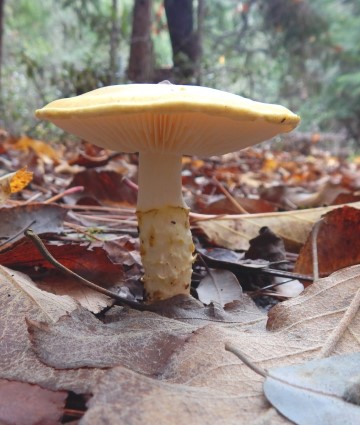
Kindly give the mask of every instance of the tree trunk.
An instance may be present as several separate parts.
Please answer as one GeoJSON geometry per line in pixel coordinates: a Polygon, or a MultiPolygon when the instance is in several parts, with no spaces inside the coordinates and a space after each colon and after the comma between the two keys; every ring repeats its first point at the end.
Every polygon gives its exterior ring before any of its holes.
{"type": "Polygon", "coordinates": [[[138,83],[147,82],[151,82],[153,78],[153,70],[154,66],[152,42],[151,38],[152,8],[152,0],[134,0],[133,17],[133,21],[128,72],[128,78],[133,81],[138,83]]]}
{"type": "Polygon", "coordinates": [[[174,70],[179,82],[185,82],[190,80],[196,73],[197,64],[201,51],[199,43],[198,33],[194,29],[194,21],[193,0],[165,0],[164,3],[173,53],[174,70]]]}
{"type": "Polygon", "coordinates": [[[202,55],[203,51],[202,48],[202,44],[204,28],[204,22],[206,6],[205,5],[205,0],[198,0],[197,21],[197,40],[198,52],[196,60],[196,70],[195,68],[196,84],[200,86],[202,81],[201,64],[202,55]]]}
{"type": "Polygon", "coordinates": [[[109,65],[110,69],[109,71],[110,77],[110,84],[115,84],[118,82],[119,60],[119,43],[120,39],[119,38],[120,32],[118,12],[118,0],[112,0],[111,21],[110,47],[110,61],[109,65]]]}

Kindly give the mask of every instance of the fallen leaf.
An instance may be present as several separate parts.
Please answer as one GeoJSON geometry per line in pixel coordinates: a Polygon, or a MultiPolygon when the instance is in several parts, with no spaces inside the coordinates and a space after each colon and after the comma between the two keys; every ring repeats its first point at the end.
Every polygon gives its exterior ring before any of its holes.
{"type": "Polygon", "coordinates": [[[299,425],[327,425],[360,424],[360,406],[347,402],[344,398],[345,391],[355,373],[359,370],[360,360],[360,353],[354,353],[345,355],[313,360],[302,364],[270,369],[269,374],[264,383],[264,393],[274,407],[290,420],[299,425]]]}
{"type": "Polygon", "coordinates": [[[86,368],[66,371],[56,370],[42,363],[35,354],[31,346],[28,336],[25,318],[32,320],[43,321],[49,320],[40,307],[14,283],[10,271],[0,275],[0,333],[1,337],[0,352],[0,378],[36,384],[51,390],[69,390],[79,393],[89,393],[100,376],[104,374],[103,370],[86,368]]]}
{"type": "Polygon", "coordinates": [[[141,266],[140,246],[139,239],[130,237],[126,235],[124,235],[112,241],[106,241],[104,244],[104,248],[111,260],[115,263],[123,264],[124,266],[131,267],[135,265],[141,266]]]}
{"type": "Polygon", "coordinates": [[[8,199],[12,193],[15,193],[20,191],[29,184],[32,179],[32,173],[27,171],[25,167],[13,173],[10,173],[0,177],[0,204],[4,203],[8,199]]]}
{"type": "Polygon", "coordinates": [[[262,259],[271,262],[276,262],[285,260],[286,256],[285,246],[283,240],[274,233],[269,227],[265,226],[265,227],[260,228],[259,233],[254,239],[249,240],[249,248],[245,254],[245,259],[257,260],[262,259]]]}
{"type": "Polygon", "coordinates": [[[13,149],[22,150],[26,152],[30,150],[34,151],[42,160],[47,161],[51,160],[56,163],[59,161],[59,153],[52,148],[49,144],[42,141],[31,138],[27,136],[21,136],[12,146],[13,149]]]}
{"type": "Polygon", "coordinates": [[[57,369],[87,367],[108,367],[122,365],[146,375],[157,375],[166,364],[168,359],[175,350],[183,345],[187,336],[194,330],[193,326],[169,319],[159,317],[155,313],[118,310],[117,321],[113,315],[110,323],[104,324],[87,311],[79,309],[52,325],[33,321],[29,322],[29,331],[34,349],[41,361],[57,369]]]}
{"type": "Polygon", "coordinates": [[[196,290],[199,300],[205,304],[210,304],[211,302],[215,302],[219,304],[223,307],[228,303],[236,300],[240,300],[242,296],[242,289],[236,277],[232,272],[225,270],[209,269],[209,273],[203,278],[201,280],[196,290]]]}
{"type": "Polygon", "coordinates": [[[38,288],[32,280],[25,274],[0,266],[0,281],[8,279],[11,283],[21,291],[23,291],[40,309],[46,316],[49,321],[55,322],[62,316],[74,310],[78,307],[77,303],[70,297],[66,295],[62,295],[62,296],[49,293],[38,288]]]}
{"type": "Polygon", "coordinates": [[[63,391],[56,392],[41,388],[39,386],[21,382],[0,380],[0,423],[5,425],[56,425],[61,423],[60,421],[65,405],[65,400],[67,396],[67,392],[63,391]]]}
{"type": "MultiPolygon", "coordinates": [[[[267,329],[277,333],[289,329],[294,336],[303,340],[304,344],[303,348],[306,349],[307,342],[310,337],[314,352],[322,348],[322,341],[331,335],[347,311],[351,301],[356,295],[359,288],[360,264],[341,270],[315,282],[296,298],[287,301],[272,308],[268,314],[267,329]]],[[[360,330],[360,311],[341,334],[334,353],[338,354],[359,351],[360,347],[360,341],[357,336],[360,330]]]]}
{"type": "MultiPolygon", "coordinates": [[[[287,250],[292,251],[297,251],[303,245],[315,222],[319,220],[322,215],[342,206],[331,206],[328,207],[286,212],[258,214],[247,214],[202,220],[197,218],[193,218],[193,224],[203,232],[215,244],[229,249],[240,250],[247,250],[249,246],[249,240],[257,236],[260,229],[265,226],[271,228],[273,232],[283,239],[287,250]]],[[[360,203],[347,204],[349,206],[360,210],[360,203]]]]}
{"type": "MultiPolygon", "coordinates": [[[[286,253],[283,240],[280,238],[267,227],[264,227],[259,230],[259,235],[249,241],[250,247],[245,253],[245,259],[260,260],[262,259],[271,262],[279,262],[286,261],[286,253]]],[[[304,285],[296,279],[292,279],[275,276],[258,276],[257,282],[258,286],[263,287],[270,285],[277,285],[270,289],[274,291],[279,295],[288,298],[297,296],[304,290],[304,285]]],[[[281,263],[274,266],[274,269],[282,270],[286,270],[286,265],[281,263]]]]}
{"type": "MultiPolygon", "coordinates": [[[[37,234],[48,233],[60,233],[63,229],[63,222],[67,213],[65,209],[57,205],[50,205],[38,203],[28,205],[24,205],[8,208],[0,208],[0,234],[3,243],[6,243],[9,238],[11,238],[11,244],[22,238],[24,230],[30,226],[37,234]]],[[[1,251],[10,246],[6,245],[1,247],[1,251]]]]}
{"type": "MultiPolygon", "coordinates": [[[[212,197],[208,197],[208,199],[197,198],[195,206],[191,209],[195,212],[205,214],[239,214],[239,209],[227,198],[221,195],[220,199],[212,200],[212,197]]],[[[249,213],[259,213],[274,212],[275,208],[272,204],[266,201],[261,199],[257,199],[241,197],[234,197],[237,202],[249,213]]]]}
{"type": "MultiPolygon", "coordinates": [[[[198,387],[190,385],[170,384],[145,377],[125,368],[117,367],[108,372],[94,390],[94,395],[88,404],[88,410],[80,421],[80,425],[131,424],[184,425],[208,425],[215,424],[238,425],[245,422],[241,422],[242,415],[240,411],[242,407],[239,403],[241,396],[230,396],[215,388],[198,387]]],[[[256,415],[254,411],[252,419],[256,415]]]]}
{"type": "Polygon", "coordinates": [[[11,193],[15,193],[22,190],[25,187],[31,182],[33,175],[34,174],[30,172],[25,168],[23,168],[15,172],[10,180],[10,185],[11,193]]]}
{"type": "Polygon", "coordinates": [[[287,298],[290,298],[298,296],[304,289],[304,286],[299,280],[280,277],[274,277],[273,281],[272,283],[277,286],[274,286],[273,289],[277,295],[287,298]]]}
{"type": "MultiPolygon", "coordinates": [[[[76,279],[66,275],[64,273],[53,271],[42,276],[34,278],[37,287],[49,293],[55,294],[58,296],[67,296],[74,300],[79,304],[91,312],[96,314],[101,312],[105,308],[113,305],[114,300],[105,295],[90,288],[81,283],[76,279]]],[[[117,291],[117,287],[111,290],[117,291]]]]}
{"type": "MultiPolygon", "coordinates": [[[[322,218],[317,235],[317,256],[320,276],[326,276],[337,270],[360,263],[360,210],[346,206],[329,212],[322,218]]],[[[299,273],[308,274],[313,274],[313,249],[312,247],[313,231],[309,236],[301,250],[295,265],[294,270],[299,273]]]]}
{"type": "MultiPolygon", "coordinates": [[[[290,423],[271,409],[263,394],[263,378],[256,374],[232,354],[225,350],[225,344],[230,343],[240,348],[249,359],[264,369],[299,363],[312,359],[320,353],[346,312],[351,301],[359,289],[360,266],[354,266],[315,282],[298,297],[274,307],[270,312],[268,330],[265,329],[266,320],[263,315],[254,313],[251,321],[248,313],[244,314],[245,320],[241,321],[241,305],[237,311],[238,320],[190,320],[195,308],[184,309],[182,321],[192,323],[185,337],[168,356],[162,358],[163,340],[152,339],[149,334],[175,326],[174,322],[154,314],[137,312],[129,315],[125,309],[122,320],[117,313],[110,322],[114,327],[97,327],[93,321],[89,323],[78,318],[75,324],[70,324],[70,318],[61,319],[63,329],[56,324],[37,327],[34,335],[34,347],[44,361],[51,362],[61,367],[71,366],[76,362],[103,362],[108,365],[112,358],[106,353],[117,348],[119,361],[128,368],[116,368],[107,372],[101,382],[92,389],[94,397],[89,404],[89,409],[80,423],[101,425],[113,422],[115,416],[118,422],[126,423],[130,416],[138,425],[154,422],[162,424],[175,422],[179,424],[190,423],[194,425],[216,423],[236,424],[268,419],[274,425],[290,423]],[[142,341],[146,341],[146,350],[141,358],[137,348],[130,351],[125,340],[112,347],[110,339],[118,340],[127,328],[132,347],[137,347],[142,341]],[[96,359],[91,359],[91,355],[80,341],[85,339],[90,342],[91,348],[96,350],[96,359]],[[141,370],[152,373],[155,380],[140,375],[141,370]],[[151,362],[158,343],[160,351],[157,360],[151,362]],[[131,315],[135,319],[130,326],[131,315]],[[136,341],[136,334],[142,340],[136,341]],[[127,326],[121,331],[121,325],[127,326]]],[[[341,334],[334,353],[341,354],[359,351],[360,313],[358,312],[349,325],[347,330],[341,334]]]]}
{"type": "MultiPolygon", "coordinates": [[[[69,269],[86,278],[108,288],[112,285],[122,283],[123,279],[123,269],[121,265],[112,263],[103,248],[96,246],[92,248],[85,244],[73,243],[63,243],[60,245],[45,243],[44,244],[52,256],[63,265],[69,269]]],[[[23,239],[14,244],[12,249],[0,253],[0,264],[4,265],[11,268],[20,269],[31,275],[33,273],[38,274],[38,268],[54,270],[54,265],[50,264],[38,250],[31,241],[27,239],[23,239]]]]}
{"type": "Polygon", "coordinates": [[[132,189],[123,182],[123,176],[117,172],[111,171],[106,171],[86,170],[76,174],[73,179],[69,187],[78,186],[84,186],[84,192],[65,197],[69,203],[84,203],[85,199],[87,204],[97,203],[96,204],[111,206],[135,206],[137,199],[137,192],[132,189]]]}

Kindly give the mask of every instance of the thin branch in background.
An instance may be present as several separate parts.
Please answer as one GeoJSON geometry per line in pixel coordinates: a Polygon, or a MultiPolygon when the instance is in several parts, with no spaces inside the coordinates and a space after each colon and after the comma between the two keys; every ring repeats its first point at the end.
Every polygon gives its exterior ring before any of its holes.
{"type": "Polygon", "coordinates": [[[50,198],[43,202],[45,204],[49,204],[54,202],[64,197],[65,196],[76,193],[81,192],[85,189],[84,188],[83,186],[75,186],[70,188],[69,188],[62,192],[50,198]]]}
{"type": "Polygon", "coordinates": [[[120,27],[119,23],[120,19],[118,15],[118,0],[112,0],[111,17],[110,47],[110,51],[109,53],[110,59],[109,63],[110,73],[110,84],[112,85],[118,82],[119,55],[120,45],[120,27]]]}
{"type": "Polygon", "coordinates": [[[8,246],[9,243],[15,239],[20,235],[21,235],[28,229],[37,221],[35,220],[33,220],[27,225],[21,229],[13,235],[0,244],[0,251],[5,251],[8,246]]]}
{"type": "Polygon", "coordinates": [[[195,71],[196,79],[196,84],[200,86],[202,83],[202,67],[201,67],[203,52],[203,45],[204,25],[204,21],[206,9],[205,6],[205,0],[198,0],[197,15],[197,39],[198,47],[199,51],[196,60],[196,67],[195,71]]]}
{"type": "Polygon", "coordinates": [[[338,324],[327,339],[324,344],[317,356],[318,358],[322,358],[330,356],[333,352],[337,344],[340,340],[349,326],[352,322],[359,311],[360,307],[360,290],[359,288],[354,297],[342,318],[338,324]]]}
{"type": "Polygon", "coordinates": [[[320,219],[320,220],[316,222],[313,228],[312,237],[312,249],[313,269],[313,277],[314,281],[318,280],[319,278],[319,273],[318,252],[318,248],[317,250],[318,242],[317,244],[319,229],[322,223],[322,219],[320,219]]]}
{"type": "Polygon", "coordinates": [[[244,214],[248,214],[248,210],[247,212],[239,203],[228,191],[216,178],[217,177],[213,177],[213,181],[230,202],[234,205],[239,212],[244,214]]]}

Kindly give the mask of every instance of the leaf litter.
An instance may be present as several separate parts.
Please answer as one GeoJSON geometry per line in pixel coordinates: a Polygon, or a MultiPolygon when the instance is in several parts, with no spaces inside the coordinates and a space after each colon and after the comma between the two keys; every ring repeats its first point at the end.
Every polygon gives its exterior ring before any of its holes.
{"type": "MultiPolygon", "coordinates": [[[[26,290],[18,283],[27,279],[22,275],[6,270],[1,278],[2,333],[0,378],[28,382],[52,390],[64,390],[93,395],[80,423],[90,424],[115,423],[213,423],[236,424],[240,422],[279,424],[290,422],[274,410],[264,397],[263,380],[224,347],[230,343],[242,349],[251,361],[266,369],[310,361],[319,356],[351,353],[359,350],[359,316],[356,308],[360,269],[356,266],[338,271],[308,287],[302,294],[271,309],[268,316],[243,292],[237,301],[218,298],[207,306],[197,300],[180,298],[153,306],[151,311],[137,311],[117,306],[95,316],[89,312],[91,302],[70,312],[65,306],[63,318],[50,320],[44,304],[37,300],[34,283],[53,292],[70,295],[68,277],[61,276],[40,258],[34,258],[34,250],[21,241],[20,231],[28,226],[28,216],[40,226],[35,231],[46,234],[46,243],[56,259],[69,259],[71,244],[76,247],[67,266],[87,275],[90,280],[99,275],[98,265],[75,260],[93,251],[93,260],[101,254],[95,248],[105,249],[107,260],[101,260],[102,285],[118,290],[125,284],[134,298],[141,299],[141,267],[138,250],[134,206],[136,191],[133,157],[99,151],[84,143],[73,152],[61,153],[45,149],[43,143],[27,138],[19,142],[6,142],[3,152],[8,164],[15,160],[21,166],[28,165],[35,178],[28,186],[10,198],[0,212],[9,212],[9,219],[1,235],[6,242],[0,263],[26,272],[34,280],[26,290]],[[58,208],[59,214],[54,226],[47,229],[45,206],[58,208]],[[119,173],[116,197],[111,196],[108,176],[119,173]],[[33,198],[38,202],[37,212],[20,214],[22,206],[33,208],[33,198]],[[12,227],[11,215],[23,217],[17,226],[12,227]],[[97,176],[99,187],[92,191],[90,182],[97,176]],[[33,261],[26,264],[28,253],[32,253],[33,261]],[[75,185],[76,197],[67,191],[75,185]],[[86,173],[87,168],[97,169],[96,173],[86,173]],[[85,170],[79,181],[74,177],[85,170]],[[51,279],[57,282],[51,287],[51,279]]],[[[346,171],[344,164],[317,151],[301,159],[301,172],[284,152],[269,153],[259,147],[207,162],[189,159],[184,164],[185,197],[192,210],[193,231],[205,248],[209,239],[218,246],[245,251],[264,225],[285,241],[285,258],[291,273],[299,251],[314,224],[325,213],[336,208],[338,194],[354,195],[358,187],[353,163],[346,171]],[[233,212],[237,203],[254,213],[221,217],[223,213],[233,212]],[[310,194],[295,197],[289,189],[275,190],[280,185],[292,186],[310,194]],[[304,202],[318,209],[280,212],[278,208],[292,209],[304,202]],[[215,204],[219,196],[225,197],[227,203],[215,204]],[[265,206],[259,195],[268,200],[265,206]]],[[[104,305],[100,303],[93,311],[100,312],[104,305]]],[[[201,266],[195,266],[195,275],[201,271],[201,266]]],[[[307,273],[299,266],[297,273],[307,273]]],[[[200,283],[194,276],[195,287],[200,283]]]]}

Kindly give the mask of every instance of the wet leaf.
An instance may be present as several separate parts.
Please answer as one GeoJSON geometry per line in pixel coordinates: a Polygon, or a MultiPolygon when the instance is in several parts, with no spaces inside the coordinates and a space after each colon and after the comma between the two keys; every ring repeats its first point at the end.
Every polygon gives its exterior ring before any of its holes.
{"type": "Polygon", "coordinates": [[[302,364],[282,367],[270,370],[269,375],[264,384],[264,391],[267,398],[277,410],[290,420],[299,425],[330,425],[356,424],[360,423],[360,406],[348,402],[343,398],[347,388],[355,374],[359,371],[360,359],[359,353],[345,355],[310,361],[302,364]]]}

